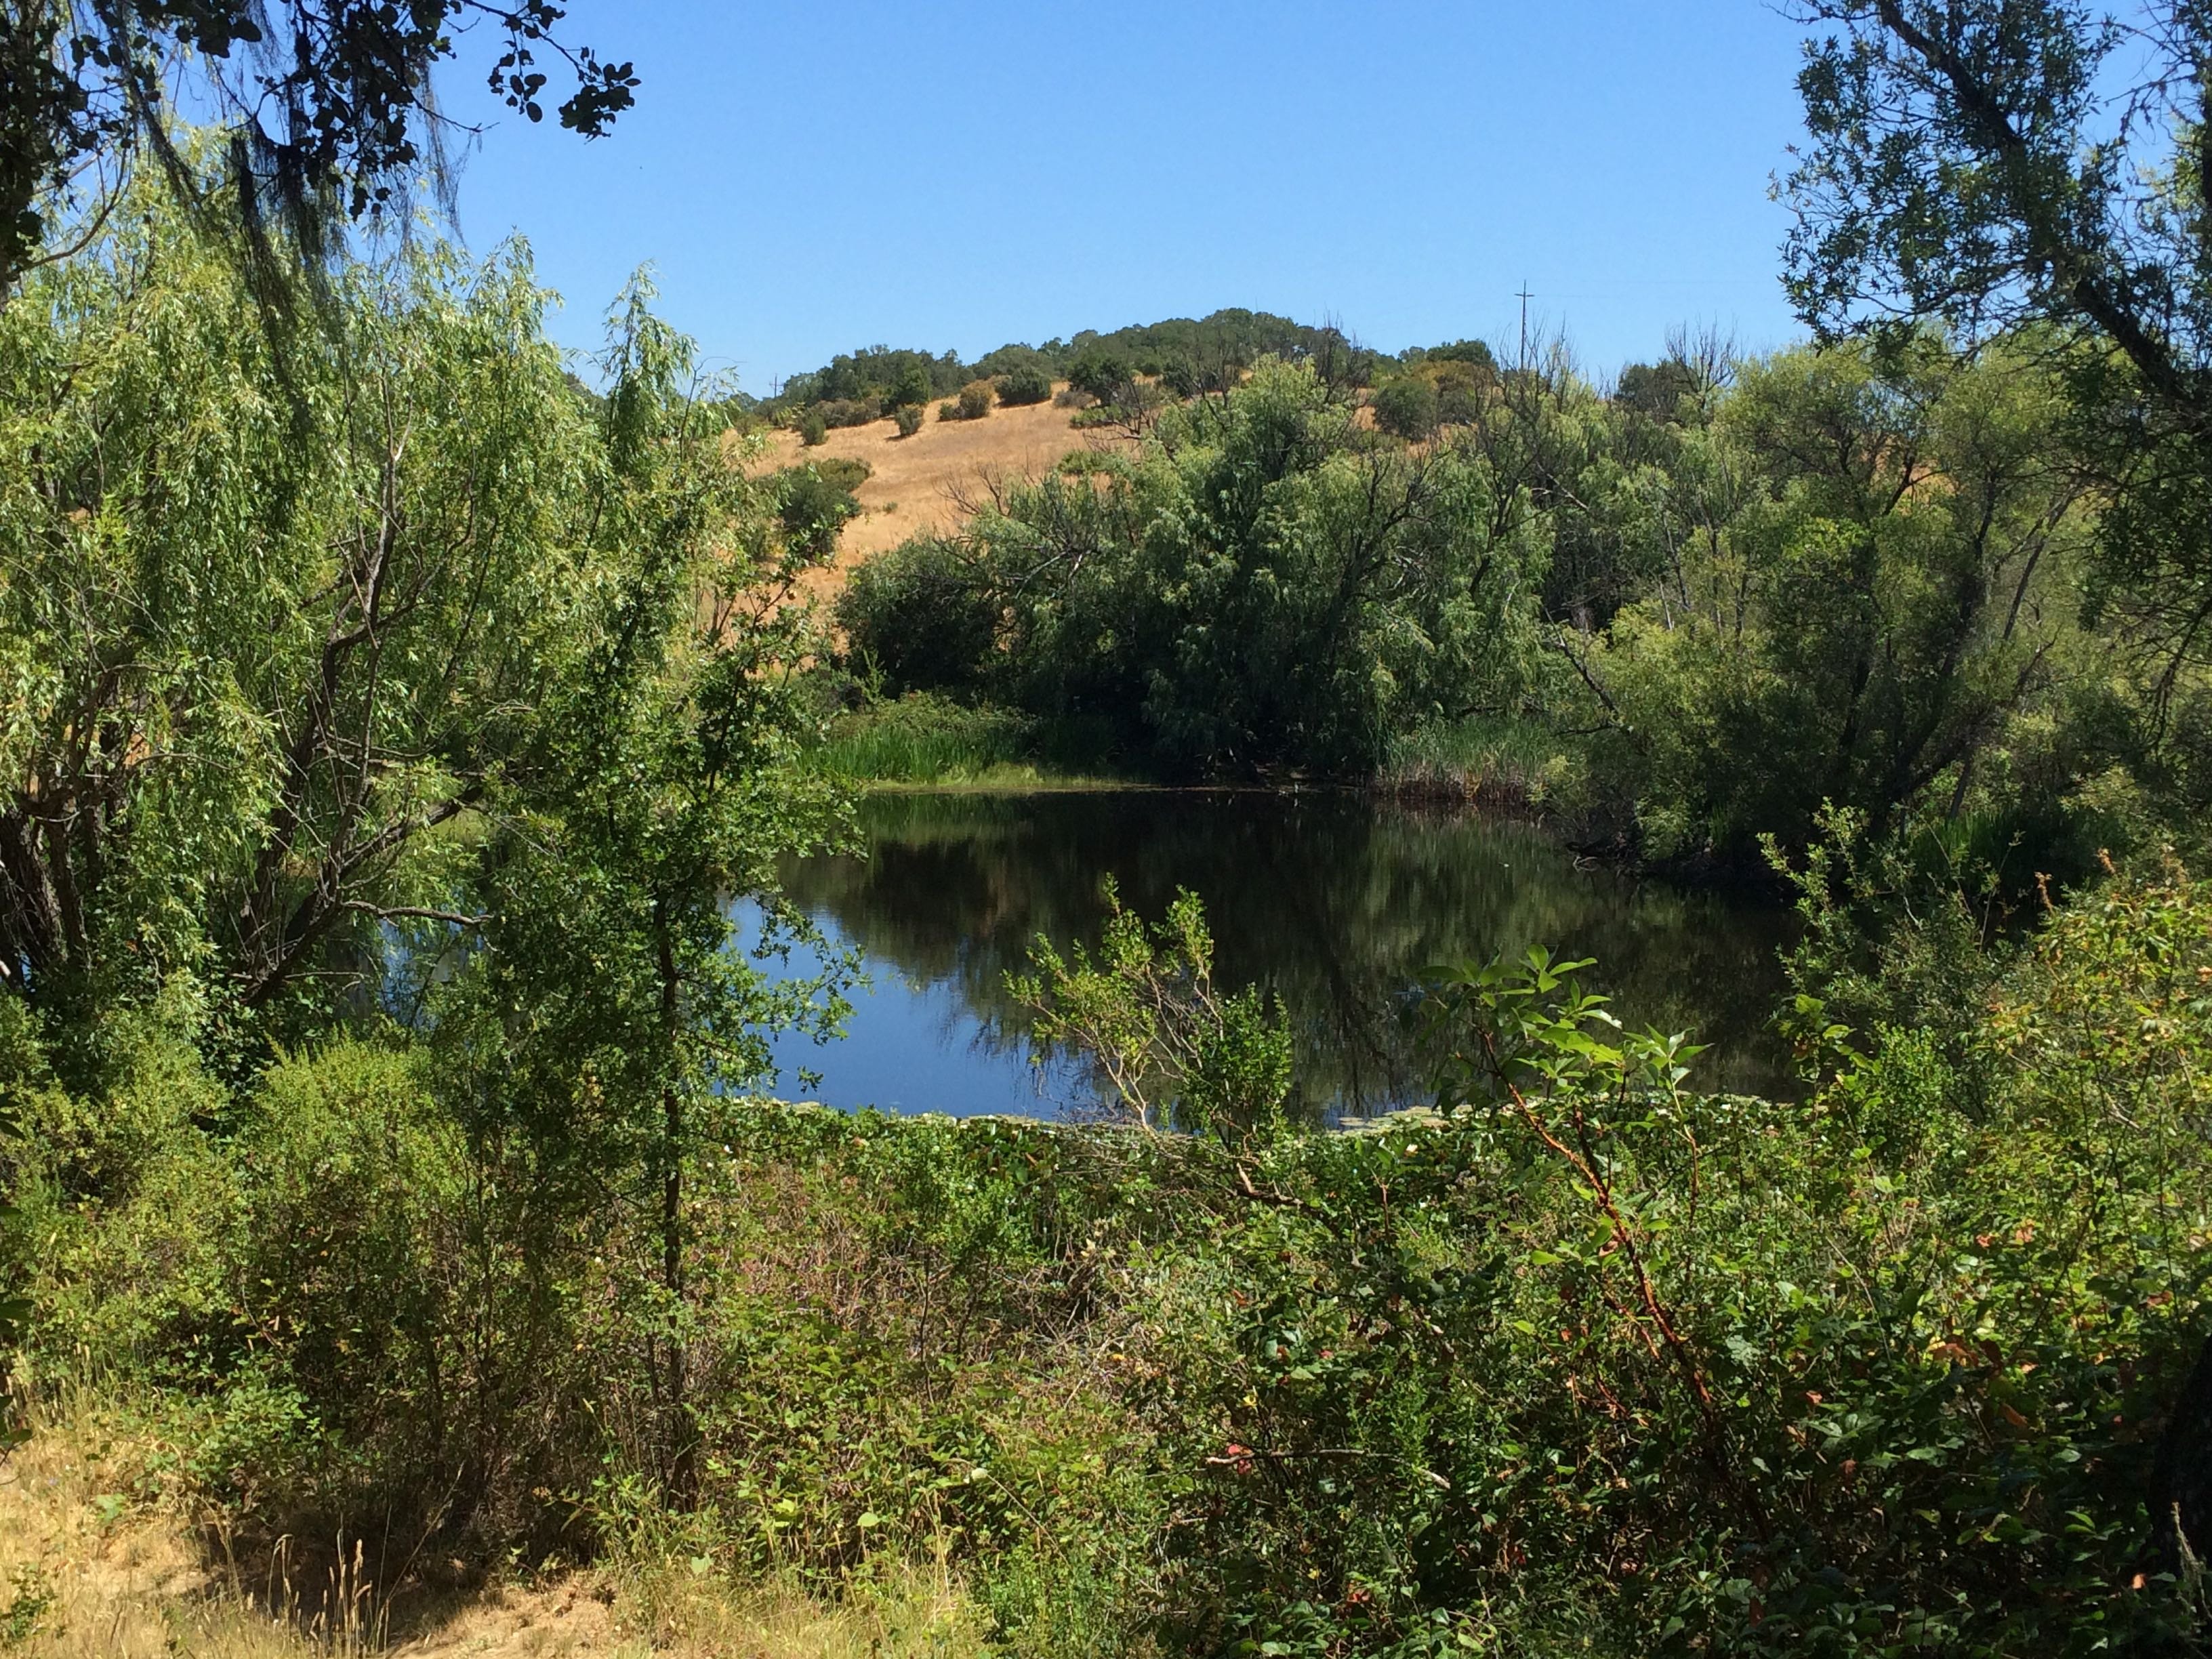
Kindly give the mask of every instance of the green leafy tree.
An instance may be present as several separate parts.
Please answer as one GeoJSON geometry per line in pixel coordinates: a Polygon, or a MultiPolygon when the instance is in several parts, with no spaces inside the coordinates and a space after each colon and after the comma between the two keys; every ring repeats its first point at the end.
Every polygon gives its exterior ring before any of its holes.
{"type": "Polygon", "coordinates": [[[556,684],[531,748],[501,778],[472,879],[487,898],[484,948],[443,999],[446,1040],[471,1085],[466,1121],[480,1146],[520,1144],[538,1182],[579,1207],[611,1183],[653,1240],[654,1273],[640,1289],[652,1420],[641,1438],[662,1492],[689,1504],[697,1482],[689,1339],[691,1218],[686,1178],[702,1148],[714,1140],[730,1097],[772,1077],[763,1030],[833,1024],[840,1006],[811,981],[775,984],[732,947],[730,895],[774,892],[777,858],[819,845],[837,823],[836,788],[799,762],[810,715],[795,684],[799,663],[817,647],[795,586],[821,549],[757,536],[755,484],[728,465],[691,390],[694,348],[653,318],[636,286],[617,311],[603,369],[612,385],[601,437],[618,469],[593,530],[608,556],[573,674],[556,684]]]}
{"type": "Polygon", "coordinates": [[[2074,454],[2112,501],[2100,534],[2111,594],[2174,657],[2201,661],[2212,610],[2212,211],[2208,211],[2205,136],[2212,128],[2212,82],[2202,72],[2212,47],[2212,18],[2197,3],[2154,3],[2127,20],[2066,1],[1816,0],[1806,15],[1837,30],[1814,46],[1800,80],[1813,143],[1786,183],[1799,216],[1790,246],[1790,287],[1801,315],[1827,334],[1935,319],[1963,341],[2043,324],[2045,349],[2063,358],[2080,416],[2068,434],[2074,454]]]}
{"type": "Polygon", "coordinates": [[[540,329],[544,299],[519,248],[466,276],[447,253],[428,248],[388,268],[352,267],[338,281],[337,334],[313,356],[273,352],[235,267],[174,214],[118,215],[96,258],[42,274],[0,319],[8,461],[0,513],[6,569],[0,653],[15,691],[5,717],[0,957],[10,990],[58,1006],[180,970],[209,975],[248,1011],[321,996],[367,971],[380,924],[476,916],[453,889],[440,834],[482,807],[501,770],[522,751],[591,603],[592,565],[548,558],[549,547],[583,551],[585,530],[617,474],[540,329]]]}
{"type": "MultiPolygon", "coordinates": [[[[641,437],[637,402],[672,396],[661,381],[641,391],[628,357],[611,361],[608,398],[579,399],[541,327],[544,298],[518,249],[472,272],[434,247],[344,274],[337,337],[319,357],[279,362],[252,321],[255,302],[230,263],[172,214],[119,217],[100,258],[41,274],[0,319],[8,466],[0,493],[0,660],[15,691],[0,727],[6,794],[0,805],[0,969],[10,994],[78,1014],[184,973],[208,983],[242,1018],[304,1018],[382,971],[389,929],[472,938],[496,922],[467,852],[502,800],[544,798],[544,760],[554,726],[573,735],[578,699],[601,695],[609,612],[645,517],[672,550],[659,583],[702,581],[711,552],[728,580],[705,610],[708,642],[763,671],[788,635],[739,594],[819,552],[818,538],[784,538],[766,486],[729,469],[703,404],[641,437]]],[[[632,615],[623,649],[647,664],[682,654],[688,627],[671,601],[632,615]]],[[[728,724],[768,707],[737,700],[723,711],[728,724]]]]}
{"type": "Polygon", "coordinates": [[[1000,605],[994,591],[995,580],[958,541],[921,537],[857,565],[836,601],[836,615],[852,662],[894,693],[921,690],[972,692],[988,674],[998,630],[1000,605]]]}
{"type": "MultiPolygon", "coordinates": [[[[1866,813],[1877,839],[1923,804],[1952,817],[1983,799],[1977,787],[1993,771],[2009,791],[2031,786],[2048,752],[2045,721],[2064,720],[2068,682],[2083,665],[2071,599],[2089,526],[2077,478],[2049,459],[2065,409],[2060,387],[2033,363],[1994,354],[1970,367],[1926,339],[1890,370],[1870,351],[1798,352],[1749,368],[1712,428],[1683,450],[1673,474],[1681,490],[1658,501],[1672,569],[1654,592],[1620,615],[1591,677],[1632,744],[1644,827],[1656,849],[1747,851],[1757,832],[1803,845],[1825,801],[1866,813]]],[[[2060,757],[2055,791],[2071,786],[2060,757]]]]}
{"type": "Polygon", "coordinates": [[[547,0],[420,0],[404,7],[370,0],[153,0],[118,6],[91,0],[21,0],[0,21],[0,85],[8,90],[0,119],[0,301],[40,252],[58,222],[101,222],[119,204],[137,155],[149,149],[188,198],[198,192],[170,136],[178,109],[216,112],[235,175],[228,200],[250,237],[261,238],[252,204],[265,192],[283,205],[295,230],[312,231],[329,206],[356,216],[403,213],[416,173],[427,165],[442,173],[447,127],[431,95],[431,74],[473,22],[496,29],[504,48],[489,75],[491,89],[533,123],[542,119],[548,77],[540,61],[556,60],[575,84],[555,111],[561,125],[589,137],[602,136],[632,103],[638,79],[629,62],[611,62],[561,35],[567,7],[547,0]],[[89,175],[92,198],[71,199],[89,175]]]}
{"type": "Polygon", "coordinates": [[[886,410],[893,413],[908,407],[918,408],[927,404],[933,395],[933,384],[927,363],[910,359],[902,366],[884,392],[886,410]]]}

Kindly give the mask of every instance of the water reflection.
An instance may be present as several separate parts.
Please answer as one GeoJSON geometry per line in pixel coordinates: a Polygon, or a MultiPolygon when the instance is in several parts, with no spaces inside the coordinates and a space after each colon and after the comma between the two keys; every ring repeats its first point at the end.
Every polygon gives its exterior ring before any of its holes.
{"type": "Polygon", "coordinates": [[[1110,872],[1132,908],[1156,919],[1181,885],[1202,896],[1218,945],[1217,973],[1226,985],[1264,984],[1279,995],[1295,1029],[1303,1111],[1372,1112],[1425,1097],[1410,1036],[1413,988],[1425,965],[1536,946],[1599,960],[1592,978],[1628,1023],[1692,1030],[1713,1047],[1695,1073],[1703,1087],[1772,1092],[1787,1086],[1782,1054],[1767,1023],[1781,988],[1776,956],[1787,921],[1778,911],[1585,868],[1534,829],[1328,794],[1120,793],[1016,796],[877,795],[862,808],[869,855],[794,860],[783,872],[788,896],[837,943],[858,946],[875,979],[840,1044],[786,1043],[779,1060],[821,1072],[818,1098],[904,1110],[1084,1112],[1101,1099],[1085,1067],[1061,1055],[1034,1066],[1021,1015],[1006,1002],[1003,978],[1041,931],[1061,945],[1096,942],[1103,915],[1099,881],[1110,872]]]}

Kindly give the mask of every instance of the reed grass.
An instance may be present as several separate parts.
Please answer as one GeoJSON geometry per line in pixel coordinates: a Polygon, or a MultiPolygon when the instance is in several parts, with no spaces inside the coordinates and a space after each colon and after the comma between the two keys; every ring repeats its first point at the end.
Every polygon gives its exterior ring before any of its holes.
{"type": "Polygon", "coordinates": [[[913,694],[895,701],[875,703],[839,718],[815,754],[816,763],[830,774],[857,782],[886,786],[994,789],[1107,787],[1125,781],[1114,775],[1100,759],[1105,745],[1088,731],[1048,724],[1007,709],[964,705],[927,694],[913,694]]]}
{"type": "Polygon", "coordinates": [[[1477,716],[1425,725],[1397,739],[1376,782],[1386,793],[1474,805],[1500,811],[1551,811],[1577,805],[1586,786],[1587,767],[1573,745],[1544,726],[1524,720],[1477,716]]]}

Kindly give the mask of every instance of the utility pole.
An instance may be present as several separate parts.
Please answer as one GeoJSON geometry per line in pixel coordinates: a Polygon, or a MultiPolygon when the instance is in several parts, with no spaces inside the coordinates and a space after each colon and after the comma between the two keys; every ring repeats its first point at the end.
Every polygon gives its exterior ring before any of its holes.
{"type": "Polygon", "coordinates": [[[1532,295],[1527,287],[1525,276],[1523,285],[1517,296],[1521,302],[1519,348],[1516,368],[1524,373],[1526,369],[1528,303],[1532,295]]]}

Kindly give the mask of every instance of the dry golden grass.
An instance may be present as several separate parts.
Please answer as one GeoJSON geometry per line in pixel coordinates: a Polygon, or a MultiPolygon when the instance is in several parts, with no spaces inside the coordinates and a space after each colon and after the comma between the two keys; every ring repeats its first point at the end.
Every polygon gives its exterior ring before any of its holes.
{"type": "Polygon", "coordinates": [[[792,431],[769,434],[769,448],[757,465],[763,468],[786,466],[813,458],[851,457],[866,461],[873,472],[855,493],[863,512],[842,532],[836,563],[813,587],[826,597],[842,585],[841,572],[919,533],[954,530],[966,517],[960,502],[976,499],[993,481],[1041,477],[1073,450],[1127,447],[1131,441],[1110,428],[1073,429],[1069,424],[1071,410],[1047,404],[995,409],[979,421],[938,421],[933,404],[923,426],[910,438],[900,439],[890,419],[830,431],[823,444],[809,450],[792,431]]]}
{"type": "Polygon", "coordinates": [[[982,1653],[981,1622],[944,1565],[891,1571],[874,1587],[833,1607],[781,1586],[736,1586],[677,1562],[569,1572],[543,1584],[497,1586],[392,1609],[345,1569],[307,1573],[304,1591],[281,1563],[250,1576],[208,1557],[175,1508],[131,1496],[146,1449],[113,1437],[95,1405],[50,1414],[0,1468],[0,1651],[32,1659],[321,1659],[382,1654],[398,1659],[945,1659],[982,1653]]]}

